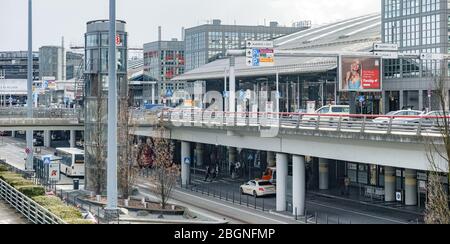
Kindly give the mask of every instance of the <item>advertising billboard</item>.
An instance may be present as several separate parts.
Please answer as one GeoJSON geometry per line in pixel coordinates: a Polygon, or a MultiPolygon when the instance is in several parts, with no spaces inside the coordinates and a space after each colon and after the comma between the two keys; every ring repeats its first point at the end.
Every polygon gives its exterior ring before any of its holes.
{"type": "Polygon", "coordinates": [[[378,92],[382,90],[382,59],[379,57],[367,57],[345,56],[340,57],[339,85],[340,91],[374,92],[378,92]]]}

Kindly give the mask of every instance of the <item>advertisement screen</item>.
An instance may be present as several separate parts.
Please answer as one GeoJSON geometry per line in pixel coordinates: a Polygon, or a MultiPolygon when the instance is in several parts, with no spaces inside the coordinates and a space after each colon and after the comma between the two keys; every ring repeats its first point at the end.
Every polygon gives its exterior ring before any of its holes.
{"type": "Polygon", "coordinates": [[[356,91],[360,92],[369,91],[382,91],[382,81],[381,77],[382,71],[382,63],[381,58],[377,57],[361,57],[341,56],[340,63],[340,81],[339,83],[340,87],[340,91],[356,91]]]}

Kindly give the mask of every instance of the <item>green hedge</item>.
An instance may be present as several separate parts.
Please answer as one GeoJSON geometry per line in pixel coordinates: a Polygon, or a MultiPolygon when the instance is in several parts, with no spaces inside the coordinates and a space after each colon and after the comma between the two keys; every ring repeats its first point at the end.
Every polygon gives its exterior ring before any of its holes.
{"type": "Polygon", "coordinates": [[[67,225],[68,224],[80,225],[84,225],[95,224],[92,221],[83,219],[70,219],[66,220],[67,225]]]}
{"type": "Polygon", "coordinates": [[[0,165],[0,172],[7,172],[8,170],[8,168],[4,165],[0,165]]]}
{"type": "Polygon", "coordinates": [[[26,186],[22,186],[16,187],[16,189],[28,197],[31,198],[38,196],[41,196],[45,194],[45,190],[42,186],[30,185],[24,185],[26,186]]]}
{"type": "Polygon", "coordinates": [[[80,219],[82,218],[82,214],[81,213],[77,208],[70,206],[65,205],[59,198],[52,196],[37,196],[39,197],[35,197],[32,199],[38,203],[38,204],[47,209],[52,213],[64,220],[64,221],[76,219],[80,219]]]}

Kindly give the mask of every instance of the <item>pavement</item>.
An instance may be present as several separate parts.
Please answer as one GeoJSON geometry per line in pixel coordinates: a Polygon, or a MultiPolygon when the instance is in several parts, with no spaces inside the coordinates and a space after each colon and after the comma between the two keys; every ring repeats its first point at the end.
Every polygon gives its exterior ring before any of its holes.
{"type": "Polygon", "coordinates": [[[0,225],[3,224],[27,224],[28,222],[26,219],[22,218],[20,214],[16,213],[11,207],[2,201],[0,199],[0,225]]]}

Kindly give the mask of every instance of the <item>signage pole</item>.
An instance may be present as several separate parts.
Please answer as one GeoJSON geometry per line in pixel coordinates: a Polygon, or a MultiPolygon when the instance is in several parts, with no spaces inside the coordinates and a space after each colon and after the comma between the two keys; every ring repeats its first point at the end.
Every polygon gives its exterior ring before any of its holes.
{"type": "MultiPolygon", "coordinates": [[[[33,119],[33,102],[32,95],[33,73],[33,64],[32,41],[32,0],[29,0],[28,3],[28,61],[27,68],[28,73],[27,92],[27,115],[29,119],[33,119]]],[[[30,149],[31,152],[27,155],[27,159],[25,168],[28,172],[33,170],[33,130],[26,130],[26,139],[27,149],[30,149]]]]}

